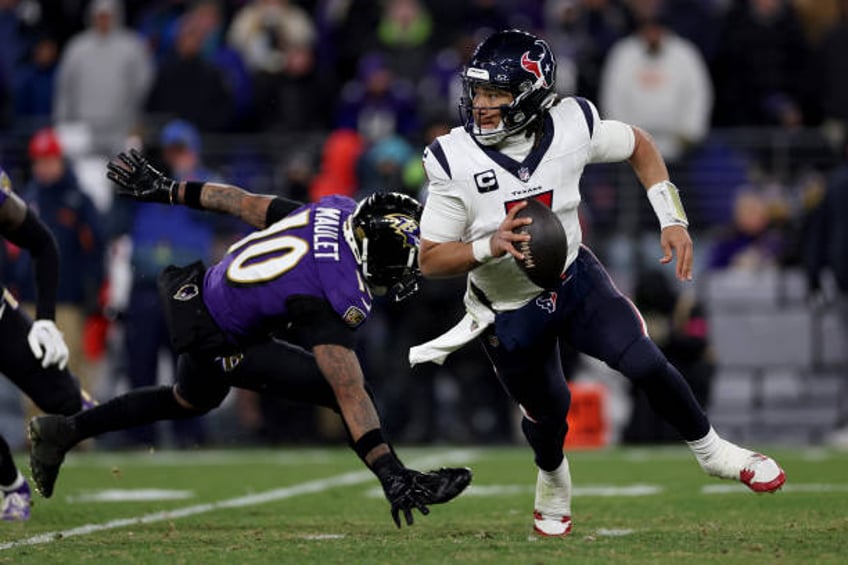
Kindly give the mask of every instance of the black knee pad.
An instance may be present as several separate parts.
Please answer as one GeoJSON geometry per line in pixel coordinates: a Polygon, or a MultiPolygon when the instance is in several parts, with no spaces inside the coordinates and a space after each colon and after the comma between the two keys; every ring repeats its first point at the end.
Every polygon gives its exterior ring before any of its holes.
{"type": "Polygon", "coordinates": [[[184,353],[178,358],[176,385],[176,391],[180,398],[189,404],[201,414],[208,412],[220,405],[229,393],[230,386],[224,381],[220,366],[214,359],[203,356],[194,357],[184,353]]]}
{"type": "Polygon", "coordinates": [[[205,390],[198,387],[187,388],[178,383],[176,386],[176,394],[185,402],[191,405],[194,414],[188,415],[188,417],[200,416],[218,407],[226,397],[229,390],[223,390],[217,387],[211,387],[205,390]]]}
{"type": "Polygon", "coordinates": [[[613,368],[619,371],[626,377],[635,381],[645,378],[662,370],[667,363],[666,357],[649,337],[643,336],[632,343],[621,356],[613,368]]]}

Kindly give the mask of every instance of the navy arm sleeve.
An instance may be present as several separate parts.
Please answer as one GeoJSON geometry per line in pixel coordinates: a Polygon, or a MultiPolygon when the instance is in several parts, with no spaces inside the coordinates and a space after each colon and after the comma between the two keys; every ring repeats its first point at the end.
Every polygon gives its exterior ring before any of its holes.
{"type": "Polygon", "coordinates": [[[346,324],[327,300],[313,296],[293,296],[288,301],[287,306],[292,324],[292,330],[297,333],[298,338],[307,348],[311,349],[317,345],[339,345],[351,349],[355,348],[355,330],[346,324]]]}
{"type": "Polygon", "coordinates": [[[16,228],[5,234],[7,239],[14,244],[29,251],[33,258],[37,294],[36,309],[36,319],[48,319],[53,320],[55,316],[56,298],[58,284],[59,262],[58,248],[55,239],[50,231],[29,208],[23,222],[16,228]]]}

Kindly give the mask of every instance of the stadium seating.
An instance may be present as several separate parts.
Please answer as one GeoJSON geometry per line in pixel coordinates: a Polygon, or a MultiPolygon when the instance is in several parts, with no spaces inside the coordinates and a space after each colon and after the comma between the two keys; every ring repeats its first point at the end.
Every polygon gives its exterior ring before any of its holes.
{"type": "Polygon", "coordinates": [[[761,273],[723,271],[702,277],[700,290],[710,323],[710,334],[718,369],[714,380],[710,413],[714,425],[729,437],[746,442],[810,443],[820,441],[825,434],[848,416],[839,399],[848,383],[840,372],[848,362],[844,344],[848,341],[836,312],[826,309],[812,309],[805,303],[806,289],[803,273],[797,270],[775,271],[761,273]]]}

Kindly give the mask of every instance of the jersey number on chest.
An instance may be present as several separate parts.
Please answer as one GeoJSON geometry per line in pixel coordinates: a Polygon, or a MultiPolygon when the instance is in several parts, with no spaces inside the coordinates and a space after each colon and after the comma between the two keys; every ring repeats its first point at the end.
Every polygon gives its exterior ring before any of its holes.
{"type": "Polygon", "coordinates": [[[286,230],[302,227],[309,223],[310,210],[306,209],[296,214],[286,217],[263,230],[254,233],[233,244],[227,251],[234,256],[227,270],[227,277],[231,282],[242,285],[263,283],[277,278],[294,268],[307,253],[311,247],[307,241],[297,236],[285,234],[286,230]]]}

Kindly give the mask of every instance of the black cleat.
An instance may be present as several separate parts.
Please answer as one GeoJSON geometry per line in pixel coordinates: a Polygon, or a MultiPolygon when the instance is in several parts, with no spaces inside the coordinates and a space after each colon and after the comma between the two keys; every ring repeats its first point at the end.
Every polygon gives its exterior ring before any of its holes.
{"type": "Polygon", "coordinates": [[[424,496],[425,505],[447,503],[463,492],[470,483],[473,475],[469,468],[442,468],[437,470],[416,475],[414,481],[416,486],[424,496]]]}
{"type": "Polygon", "coordinates": [[[66,453],[73,445],[74,428],[71,422],[67,417],[60,415],[48,415],[34,418],[29,422],[28,433],[31,444],[30,461],[30,466],[36,490],[45,498],[49,498],[52,494],[58,474],[66,453]]]}

